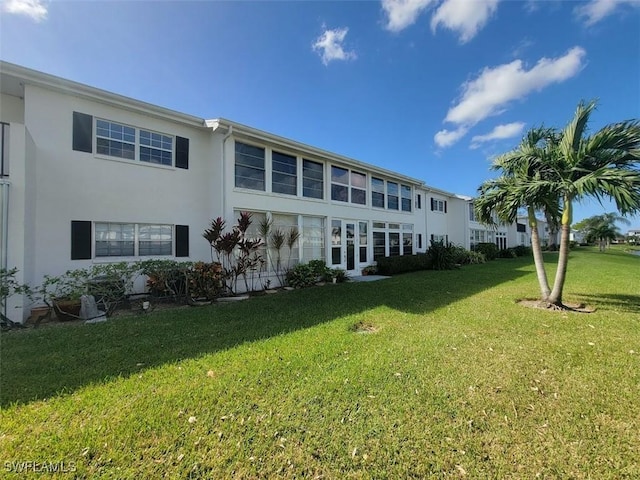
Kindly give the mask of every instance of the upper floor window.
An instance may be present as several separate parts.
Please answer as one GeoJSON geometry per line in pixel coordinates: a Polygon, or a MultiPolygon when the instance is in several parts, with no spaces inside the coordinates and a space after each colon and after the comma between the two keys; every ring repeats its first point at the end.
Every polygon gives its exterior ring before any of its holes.
{"type": "Polygon", "coordinates": [[[265,149],[263,148],[236,142],[235,145],[235,186],[239,188],[244,188],[265,191],[265,149]]]}
{"type": "Polygon", "coordinates": [[[379,208],[385,208],[385,189],[384,180],[378,178],[372,177],[371,181],[372,197],[372,206],[379,208]]]}
{"type": "Polygon", "coordinates": [[[293,156],[274,151],[272,154],[272,192],[293,195],[297,195],[297,158],[293,156]]]}
{"type": "Polygon", "coordinates": [[[447,202],[442,200],[437,199],[432,197],[431,200],[431,211],[436,211],[440,212],[447,213],[447,202]]]}
{"type": "Polygon", "coordinates": [[[398,210],[399,208],[398,184],[394,182],[387,182],[387,208],[389,209],[398,210]]]}
{"type": "Polygon", "coordinates": [[[401,185],[401,211],[411,212],[412,208],[412,196],[411,187],[406,185],[401,185]]]}
{"type": "Polygon", "coordinates": [[[324,168],[323,164],[304,159],[303,160],[303,196],[309,198],[324,199],[324,168]]]}
{"type": "Polygon", "coordinates": [[[96,143],[97,153],[131,160],[135,160],[136,140],[136,132],[135,128],[113,122],[98,119],[96,122],[96,143]]]}
{"type": "Polygon", "coordinates": [[[366,204],[366,175],[358,172],[335,166],[331,166],[331,199],[336,201],[349,202],[362,205],[366,204]]]}
{"type": "Polygon", "coordinates": [[[169,136],[144,130],[140,130],[140,160],[143,161],[156,164],[171,165],[173,156],[173,138],[169,136]]]}
{"type": "Polygon", "coordinates": [[[171,166],[173,162],[173,137],[166,135],[136,128],[107,120],[96,119],[96,150],[99,154],[131,160],[136,160],[161,165],[171,166]],[[137,156],[135,151],[139,152],[137,156]]]}
{"type": "Polygon", "coordinates": [[[475,212],[475,208],[473,203],[469,203],[469,220],[475,222],[477,221],[477,218],[475,212]]]}

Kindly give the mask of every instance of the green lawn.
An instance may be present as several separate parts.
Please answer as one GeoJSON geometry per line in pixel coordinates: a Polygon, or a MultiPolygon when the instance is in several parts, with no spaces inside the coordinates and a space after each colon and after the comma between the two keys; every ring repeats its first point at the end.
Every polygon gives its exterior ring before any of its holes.
{"type": "Polygon", "coordinates": [[[64,468],[68,473],[46,474],[46,478],[74,476],[81,478],[460,478],[640,478],[640,257],[613,250],[602,254],[587,248],[571,252],[565,300],[586,303],[598,309],[590,314],[551,312],[520,307],[514,300],[537,295],[538,290],[531,259],[499,260],[454,271],[413,273],[377,282],[330,285],[254,298],[239,304],[157,311],[146,316],[114,318],[103,324],[58,326],[1,334],[0,457],[2,474],[23,470],[64,468]],[[359,322],[375,327],[374,333],[357,333],[352,327],[359,322]]]}

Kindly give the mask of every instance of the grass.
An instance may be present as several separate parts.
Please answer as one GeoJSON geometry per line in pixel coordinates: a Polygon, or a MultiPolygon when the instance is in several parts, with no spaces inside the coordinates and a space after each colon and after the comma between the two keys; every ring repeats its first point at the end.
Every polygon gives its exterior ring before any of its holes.
{"type": "Polygon", "coordinates": [[[603,254],[585,248],[571,253],[565,300],[586,303],[598,309],[592,314],[550,312],[519,307],[514,301],[538,294],[531,259],[500,260],[455,271],[410,273],[379,282],[333,285],[258,297],[238,304],[160,311],[144,316],[115,318],[103,324],[66,326],[4,333],[1,339],[0,401],[3,409],[0,425],[0,467],[8,475],[29,464],[62,466],[75,472],[51,474],[52,478],[74,475],[80,478],[459,478],[639,478],[640,474],[640,322],[639,257],[613,250],[603,254]]]}

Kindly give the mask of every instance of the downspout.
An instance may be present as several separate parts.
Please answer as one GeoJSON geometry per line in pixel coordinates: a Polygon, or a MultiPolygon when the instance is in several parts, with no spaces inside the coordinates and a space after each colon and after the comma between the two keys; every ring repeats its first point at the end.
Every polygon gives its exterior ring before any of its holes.
{"type": "MultiPolygon", "coordinates": [[[[9,204],[9,193],[10,181],[0,178],[1,199],[2,211],[0,212],[1,220],[1,224],[0,229],[1,233],[0,240],[0,269],[8,269],[8,226],[9,204]]],[[[6,317],[7,311],[6,299],[2,299],[3,310],[2,312],[6,317]]]]}
{"type": "Polygon", "coordinates": [[[233,125],[230,125],[227,134],[223,137],[222,144],[222,185],[221,189],[222,195],[222,218],[226,218],[226,190],[225,192],[226,184],[226,165],[225,144],[227,140],[233,133],[233,125]]]}

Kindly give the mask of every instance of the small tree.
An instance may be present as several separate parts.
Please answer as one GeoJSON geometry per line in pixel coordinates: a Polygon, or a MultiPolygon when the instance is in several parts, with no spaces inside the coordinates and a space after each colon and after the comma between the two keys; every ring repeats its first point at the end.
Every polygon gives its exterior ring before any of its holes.
{"type": "Polygon", "coordinates": [[[240,216],[230,232],[224,232],[226,223],[220,216],[212,221],[210,228],[206,229],[202,236],[210,243],[212,251],[212,259],[215,250],[218,262],[222,265],[224,289],[232,295],[236,293],[238,279],[242,276],[248,291],[247,273],[261,265],[262,259],[258,249],[264,244],[260,239],[256,240],[249,239],[245,236],[251,223],[251,212],[241,212],[240,216]]]}

